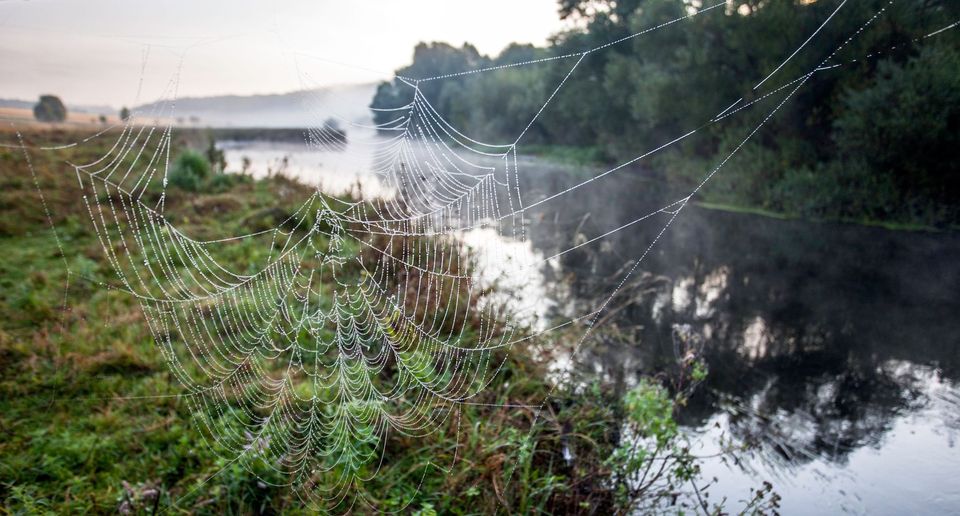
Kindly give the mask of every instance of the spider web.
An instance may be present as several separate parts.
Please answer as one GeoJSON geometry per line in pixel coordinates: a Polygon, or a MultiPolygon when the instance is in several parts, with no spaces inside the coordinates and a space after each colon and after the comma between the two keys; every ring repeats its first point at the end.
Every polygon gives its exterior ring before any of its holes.
{"type": "MultiPolygon", "coordinates": [[[[834,57],[892,5],[886,4],[807,73],[762,92],[788,61],[804,50],[845,4],[845,0],[772,72],[756,84],[751,100],[737,99],[712,118],[609,169],[562,190],[527,202],[521,190],[519,148],[525,135],[585,60],[594,53],[658,30],[682,30],[682,21],[725,7],[722,2],[583,52],[422,78],[395,77],[410,90],[408,103],[381,110],[393,116],[388,122],[367,126],[339,117],[362,136],[349,144],[368,149],[382,195],[358,200],[327,195],[319,187],[278,226],[249,234],[203,241],[187,235],[165,216],[173,128],[126,122],[109,152],[93,162],[74,165],[84,206],[115,277],[114,286],[137,298],[157,345],[180,384],[203,437],[229,464],[240,464],[268,483],[263,471],[275,472],[307,502],[334,508],[357,500],[374,505],[359,487],[377,475],[384,458],[384,446],[391,432],[416,439],[459,425],[461,405],[474,403],[496,377],[511,349],[566,326],[584,327],[573,352],[586,341],[607,307],[676,218],[697,194],[812,76],[847,65],[834,57]],[[714,166],[690,192],[554,254],[518,264],[503,244],[467,248],[464,235],[474,231],[493,231],[499,242],[526,242],[529,210],[567,197],[769,99],[773,104],[733,150],[714,166]],[[638,224],[655,224],[660,231],[592,310],[544,329],[525,316],[533,307],[508,307],[490,294],[490,285],[476,274],[477,263],[498,263],[520,278],[558,256],[595,243],[638,224]],[[544,63],[571,63],[566,73],[512,143],[485,143],[447,121],[421,91],[421,83],[544,63]],[[220,256],[236,243],[264,248],[264,258],[243,270],[231,270],[220,256]]],[[[326,123],[307,130],[308,143],[317,149],[344,152],[344,142],[326,123]]],[[[134,113],[136,119],[174,118],[176,79],[168,84],[169,101],[152,113],[134,113]]],[[[314,113],[331,114],[330,99],[318,100],[314,113]]],[[[553,391],[532,408],[537,419],[553,391]]],[[[446,465],[430,463],[428,469],[444,472],[446,465]]],[[[957,27],[954,23],[920,39],[957,27]]]]}

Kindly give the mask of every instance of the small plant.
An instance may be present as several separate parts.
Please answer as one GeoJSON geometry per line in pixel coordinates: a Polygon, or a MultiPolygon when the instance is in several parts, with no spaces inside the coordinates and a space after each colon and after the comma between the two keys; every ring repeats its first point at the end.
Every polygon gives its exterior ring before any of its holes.
{"type": "Polygon", "coordinates": [[[217,147],[213,139],[210,139],[206,152],[207,161],[212,165],[214,173],[217,174],[223,173],[226,169],[227,164],[225,158],[225,154],[223,150],[218,148],[217,147]]]}
{"type": "Polygon", "coordinates": [[[206,158],[201,154],[195,151],[189,150],[185,150],[176,160],[169,173],[168,179],[170,184],[181,189],[195,192],[200,190],[208,179],[210,175],[210,165],[206,158]]]}
{"type": "Polygon", "coordinates": [[[158,512],[161,495],[160,489],[155,485],[148,483],[140,483],[134,486],[125,480],[121,482],[122,488],[118,500],[118,504],[117,512],[122,515],[141,513],[150,507],[150,514],[157,514],[158,512]]]}

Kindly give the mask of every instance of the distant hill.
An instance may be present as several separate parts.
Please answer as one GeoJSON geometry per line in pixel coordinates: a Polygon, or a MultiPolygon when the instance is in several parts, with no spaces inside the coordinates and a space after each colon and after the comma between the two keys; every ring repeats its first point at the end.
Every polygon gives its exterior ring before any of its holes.
{"type": "MultiPolygon", "coordinates": [[[[337,86],[279,94],[254,95],[246,96],[231,95],[204,97],[188,97],[176,99],[173,115],[181,124],[214,127],[303,127],[320,126],[328,118],[336,115],[350,122],[370,124],[371,116],[368,107],[376,89],[376,83],[355,85],[337,86]]],[[[155,102],[136,107],[132,111],[148,118],[151,112],[164,111],[164,102],[155,102]]]]}

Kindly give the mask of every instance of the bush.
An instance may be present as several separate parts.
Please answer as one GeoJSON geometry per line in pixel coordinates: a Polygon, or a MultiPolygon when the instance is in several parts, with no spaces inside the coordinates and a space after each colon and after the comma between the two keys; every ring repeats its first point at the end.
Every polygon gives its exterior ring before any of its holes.
{"type": "Polygon", "coordinates": [[[252,176],[240,173],[217,173],[212,176],[209,182],[209,191],[215,193],[220,193],[228,191],[236,185],[241,184],[248,184],[253,182],[252,176]]]}
{"type": "Polygon", "coordinates": [[[41,95],[38,104],[34,105],[33,112],[35,117],[38,121],[45,122],[61,122],[66,119],[67,111],[65,106],[59,97],[52,95],[41,95]]]}
{"type": "Polygon", "coordinates": [[[203,187],[210,175],[210,165],[205,157],[201,154],[195,151],[189,150],[185,150],[176,160],[168,175],[169,184],[184,190],[197,192],[203,187]]]}
{"type": "Polygon", "coordinates": [[[960,169],[954,156],[955,150],[960,144],[960,75],[956,71],[960,65],[960,52],[951,48],[928,47],[903,64],[888,59],[879,64],[876,80],[865,89],[848,91],[843,98],[843,110],[836,120],[834,139],[843,158],[861,160],[881,182],[892,184],[908,202],[909,216],[934,223],[956,223],[959,213],[954,202],[960,193],[960,169]]]}

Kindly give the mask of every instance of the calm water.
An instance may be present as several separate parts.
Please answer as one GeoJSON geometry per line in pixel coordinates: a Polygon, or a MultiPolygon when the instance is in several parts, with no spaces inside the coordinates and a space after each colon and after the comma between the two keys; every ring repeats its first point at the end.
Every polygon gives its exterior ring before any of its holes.
{"type": "MultiPolygon", "coordinates": [[[[619,389],[629,388],[639,376],[674,366],[681,337],[704,356],[711,372],[680,416],[695,440],[698,454],[713,455],[722,449],[748,448],[704,463],[704,478],[718,477],[710,499],[728,498],[731,509],[763,480],[770,480],[781,497],[784,514],[863,513],[877,514],[960,513],[960,255],[960,235],[893,232],[875,228],[779,220],[689,207],[681,213],[640,264],[611,307],[617,309],[608,324],[616,324],[627,338],[603,339],[560,363],[584,377],[598,377],[619,389]]],[[[660,215],[511,277],[498,263],[481,264],[481,276],[510,278],[517,306],[532,307],[529,323],[540,327],[593,310],[653,241],[670,216],[660,215]]],[[[652,211],[677,197],[638,169],[625,170],[529,212],[525,242],[504,241],[491,230],[471,231],[462,237],[474,246],[498,246],[515,263],[534,263],[652,211]]],[[[367,193],[383,189],[354,153],[326,153],[301,147],[224,146],[232,169],[247,155],[255,175],[287,156],[287,173],[341,192],[360,179],[367,193]]],[[[529,203],[566,188],[585,173],[531,159],[521,160],[523,199],[529,203]]]]}
{"type": "MultiPolygon", "coordinates": [[[[638,269],[639,280],[623,294],[632,299],[615,322],[631,331],[629,339],[603,343],[576,356],[575,366],[615,384],[630,385],[639,375],[669,368],[676,359],[678,334],[696,337],[711,372],[680,417],[691,433],[700,435],[698,453],[712,455],[726,445],[749,445],[751,450],[731,459],[706,461],[704,475],[720,479],[711,496],[737,500],[762,480],[770,480],[783,497],[784,514],[865,513],[875,514],[960,513],[960,292],[960,238],[956,235],[925,235],[851,226],[786,221],[693,208],[683,211],[638,269]]],[[[663,225],[658,222],[614,235],[607,245],[565,255],[561,265],[582,300],[591,292],[610,290],[611,275],[644,251],[663,225]]],[[[621,215],[603,221],[604,205],[589,203],[560,211],[561,217],[544,216],[539,226],[551,236],[535,237],[534,245],[548,249],[570,237],[587,213],[591,214],[580,231],[590,235],[634,218],[621,215]]],[[[631,206],[630,197],[613,189],[601,198],[618,206],[631,206]]]]}

